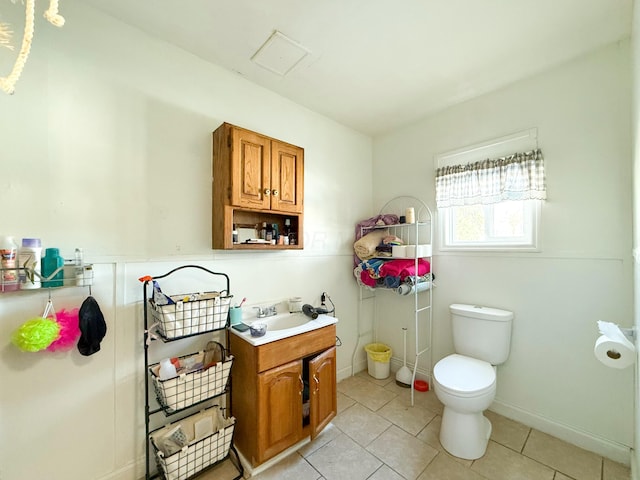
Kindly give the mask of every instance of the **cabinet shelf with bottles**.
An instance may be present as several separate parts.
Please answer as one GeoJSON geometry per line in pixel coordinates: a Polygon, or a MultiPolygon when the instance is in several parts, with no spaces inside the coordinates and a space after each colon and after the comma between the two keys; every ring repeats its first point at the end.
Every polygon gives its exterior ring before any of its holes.
{"type": "Polygon", "coordinates": [[[241,250],[245,249],[286,250],[296,250],[303,249],[303,214],[284,214],[273,212],[267,213],[259,210],[233,207],[225,207],[224,226],[214,230],[214,244],[220,244],[225,249],[236,249],[241,250]],[[289,229],[288,242],[281,241],[274,244],[253,242],[250,240],[262,240],[260,231],[263,224],[275,225],[282,238],[287,230],[286,223],[289,219],[289,229]],[[224,232],[233,232],[235,226],[238,233],[236,242],[234,242],[234,234],[228,234],[224,232]]]}

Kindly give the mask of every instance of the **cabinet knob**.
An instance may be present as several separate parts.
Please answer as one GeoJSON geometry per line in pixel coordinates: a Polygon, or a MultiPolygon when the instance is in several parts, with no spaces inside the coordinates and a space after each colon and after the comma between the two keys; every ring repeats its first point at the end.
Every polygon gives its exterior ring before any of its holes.
{"type": "Polygon", "coordinates": [[[267,196],[269,196],[271,194],[271,190],[267,188],[264,190],[264,194],[267,196]]]}
{"type": "Polygon", "coordinates": [[[272,193],[273,195],[274,196],[278,196],[278,192],[279,193],[277,189],[275,191],[274,189],[272,193]]]}

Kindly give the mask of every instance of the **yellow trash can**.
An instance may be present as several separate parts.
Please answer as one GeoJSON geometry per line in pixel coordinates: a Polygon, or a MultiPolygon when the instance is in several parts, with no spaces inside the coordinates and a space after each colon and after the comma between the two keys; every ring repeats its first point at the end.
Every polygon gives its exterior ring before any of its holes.
{"type": "Polygon", "coordinates": [[[367,353],[368,369],[368,374],[377,379],[384,379],[388,377],[390,373],[390,359],[392,355],[392,351],[390,347],[381,343],[371,343],[364,347],[367,353]]]}

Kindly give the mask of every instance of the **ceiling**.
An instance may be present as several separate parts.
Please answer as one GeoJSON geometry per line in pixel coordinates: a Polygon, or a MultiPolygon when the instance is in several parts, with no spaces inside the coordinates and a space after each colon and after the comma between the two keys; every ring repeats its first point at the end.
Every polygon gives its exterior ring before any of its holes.
{"type": "Polygon", "coordinates": [[[410,123],[431,113],[539,72],[630,35],[632,0],[358,0],[100,0],[84,0],[88,4],[120,20],[229,70],[253,82],[352,128],[370,135],[376,135],[410,123]],[[284,76],[273,72],[252,61],[252,56],[276,30],[305,47],[309,53],[284,76]]]}

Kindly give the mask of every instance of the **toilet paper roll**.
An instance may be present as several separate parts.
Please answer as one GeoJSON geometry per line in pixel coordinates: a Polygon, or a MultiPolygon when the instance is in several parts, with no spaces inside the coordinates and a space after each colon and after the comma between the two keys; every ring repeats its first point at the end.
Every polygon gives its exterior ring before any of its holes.
{"type": "Polygon", "coordinates": [[[622,369],[632,365],[635,361],[636,354],[634,345],[627,340],[618,338],[614,339],[602,334],[595,342],[594,353],[597,359],[607,367],[622,369]]]}

